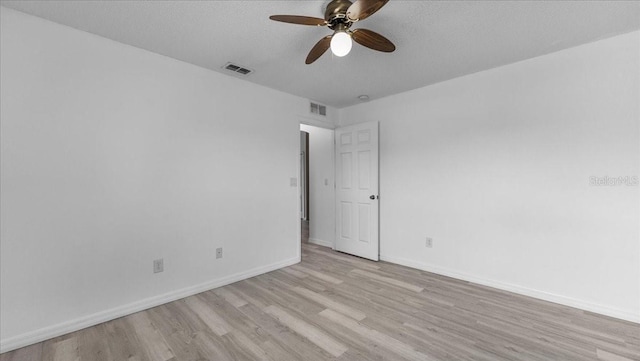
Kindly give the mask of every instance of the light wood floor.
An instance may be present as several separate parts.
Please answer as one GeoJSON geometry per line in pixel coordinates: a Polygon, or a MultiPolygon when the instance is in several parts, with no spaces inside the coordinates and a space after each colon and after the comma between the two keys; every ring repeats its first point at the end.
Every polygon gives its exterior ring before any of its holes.
{"type": "Polygon", "coordinates": [[[511,360],[640,360],[640,325],[606,317],[384,262],[377,263],[335,252],[323,247],[303,243],[303,259],[302,263],[102,324],[1,355],[0,360],[127,360],[131,361],[242,360],[511,360]]]}

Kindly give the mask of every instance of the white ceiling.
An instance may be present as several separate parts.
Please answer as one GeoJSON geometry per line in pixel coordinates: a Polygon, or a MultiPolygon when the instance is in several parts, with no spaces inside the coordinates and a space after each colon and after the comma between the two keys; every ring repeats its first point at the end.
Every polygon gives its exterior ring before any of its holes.
{"type": "Polygon", "coordinates": [[[229,60],[256,71],[243,79],[339,108],[358,103],[357,95],[366,94],[375,99],[468,74],[538,56],[592,41],[640,29],[640,1],[410,1],[392,0],[376,14],[354,25],[352,29],[365,28],[381,33],[396,44],[398,50],[389,54],[374,51],[355,44],[351,53],[343,58],[333,57],[329,51],[313,64],[305,65],[306,54],[320,38],[331,33],[327,28],[279,23],[267,19],[271,14],[289,14],[322,17],[327,1],[2,1],[2,5],[108,38],[226,74],[235,74],[221,68],[229,60]]]}

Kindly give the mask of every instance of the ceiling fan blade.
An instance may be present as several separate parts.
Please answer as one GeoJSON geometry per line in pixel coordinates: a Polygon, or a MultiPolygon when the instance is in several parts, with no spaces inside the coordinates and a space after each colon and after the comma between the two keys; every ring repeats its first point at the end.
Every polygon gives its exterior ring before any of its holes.
{"type": "Polygon", "coordinates": [[[352,32],[352,39],[358,43],[364,46],[378,51],[385,52],[393,52],[396,48],[394,44],[383,36],[370,30],[364,29],[357,29],[352,32]]]}
{"type": "Polygon", "coordinates": [[[390,0],[356,0],[347,10],[346,14],[348,19],[354,21],[362,20],[372,15],[386,4],[390,0]]]}
{"type": "Polygon", "coordinates": [[[327,25],[327,23],[324,19],[312,17],[291,15],[273,15],[269,17],[271,20],[288,23],[304,25],[323,26],[327,25]]]}
{"type": "Polygon", "coordinates": [[[328,35],[320,40],[320,41],[316,43],[309,53],[306,59],[305,64],[311,64],[327,51],[330,47],[331,39],[333,35],[328,35]]]}

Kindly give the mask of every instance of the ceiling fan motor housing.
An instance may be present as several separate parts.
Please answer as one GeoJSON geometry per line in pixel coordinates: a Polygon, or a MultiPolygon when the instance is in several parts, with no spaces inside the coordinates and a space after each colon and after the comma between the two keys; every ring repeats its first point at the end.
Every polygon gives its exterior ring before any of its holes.
{"type": "Polygon", "coordinates": [[[352,5],[352,2],[348,0],[332,0],[327,6],[325,13],[325,19],[328,23],[328,27],[333,30],[340,30],[345,29],[350,27],[352,23],[346,16],[347,9],[352,5]]]}

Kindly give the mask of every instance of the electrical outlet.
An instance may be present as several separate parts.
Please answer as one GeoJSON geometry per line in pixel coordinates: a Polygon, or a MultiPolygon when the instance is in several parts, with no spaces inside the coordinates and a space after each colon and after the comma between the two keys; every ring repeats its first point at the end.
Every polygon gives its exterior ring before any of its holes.
{"type": "Polygon", "coordinates": [[[426,237],[426,241],[425,246],[428,248],[432,248],[433,246],[433,239],[429,237],[426,237]]]}
{"type": "Polygon", "coordinates": [[[224,258],[223,257],[223,248],[217,248],[216,251],[216,259],[224,258]]]}
{"type": "Polygon", "coordinates": [[[163,259],[158,259],[153,261],[153,271],[154,273],[158,273],[163,272],[164,269],[163,264],[163,259]]]}

